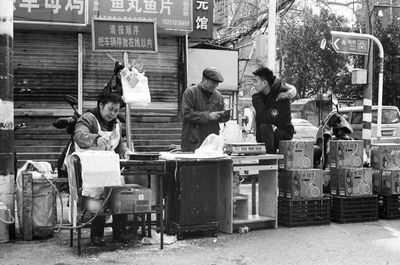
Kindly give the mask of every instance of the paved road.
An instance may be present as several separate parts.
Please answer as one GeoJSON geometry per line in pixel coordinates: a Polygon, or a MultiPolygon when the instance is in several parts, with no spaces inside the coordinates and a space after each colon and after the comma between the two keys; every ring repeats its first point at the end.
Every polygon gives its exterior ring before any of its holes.
{"type": "MultiPolygon", "coordinates": [[[[113,244],[100,251],[93,247],[86,248],[83,257],[77,257],[72,249],[68,245],[68,233],[65,231],[51,239],[41,241],[8,243],[0,245],[0,264],[27,264],[31,265],[40,264],[74,265],[81,264],[172,264],[176,265],[219,264],[235,264],[239,265],[252,264],[360,264],[400,264],[400,221],[387,221],[381,220],[377,222],[350,224],[332,224],[323,226],[296,228],[283,228],[253,231],[246,234],[221,235],[217,238],[207,237],[187,239],[165,247],[161,252],[156,245],[147,246],[131,244],[127,246],[113,244]]],[[[83,234],[86,239],[84,246],[88,247],[88,230],[83,234]]],[[[110,240],[110,235],[105,238],[110,240]]]]}

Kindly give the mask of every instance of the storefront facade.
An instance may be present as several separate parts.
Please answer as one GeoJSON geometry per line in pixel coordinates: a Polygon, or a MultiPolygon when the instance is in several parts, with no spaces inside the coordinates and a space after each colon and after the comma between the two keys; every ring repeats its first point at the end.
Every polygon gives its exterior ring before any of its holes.
{"type": "MultiPolygon", "coordinates": [[[[22,0],[17,0],[14,4],[14,75],[15,123],[26,122],[27,128],[16,133],[15,140],[20,161],[30,159],[50,161],[53,165],[68,137],[65,132],[53,128],[51,124],[59,117],[72,115],[73,111],[64,99],[65,94],[78,97],[80,111],[85,111],[95,106],[97,97],[105,85],[113,75],[114,64],[105,53],[92,51],[91,21],[93,17],[143,20],[156,19],[157,27],[158,53],[141,53],[129,52],[128,60],[143,66],[143,70],[148,78],[152,101],[147,107],[135,107],[131,108],[132,135],[133,141],[140,151],[140,146],[163,150],[171,144],[179,144],[180,137],[177,131],[180,126],[179,108],[181,95],[185,85],[185,74],[186,34],[192,30],[192,0],[150,1],[136,1],[137,5],[132,7],[130,1],[64,0],[56,1],[60,4],[49,4],[44,0],[32,1],[28,4],[22,0]],[[171,134],[166,130],[167,137],[160,136],[157,132],[160,127],[171,128],[171,134]],[[154,1],[154,5],[147,4],[154,1]],[[149,131],[155,136],[149,135],[149,131]]],[[[123,62],[123,52],[108,52],[118,61],[123,62]]]]}

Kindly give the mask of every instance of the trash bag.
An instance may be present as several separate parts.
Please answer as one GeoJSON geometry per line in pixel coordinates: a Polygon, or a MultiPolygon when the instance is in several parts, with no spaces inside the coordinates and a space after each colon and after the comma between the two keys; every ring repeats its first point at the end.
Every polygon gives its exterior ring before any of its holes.
{"type": "Polygon", "coordinates": [[[195,154],[204,156],[205,155],[212,157],[217,156],[221,156],[225,153],[223,153],[224,143],[224,139],[222,135],[210,134],[203,142],[199,148],[195,150],[195,154]]]}
{"type": "Polygon", "coordinates": [[[42,239],[52,237],[54,229],[55,221],[54,209],[55,201],[54,190],[50,183],[46,182],[47,183],[33,183],[32,188],[32,224],[33,238],[38,239],[42,239]]]}
{"type": "MultiPolygon", "coordinates": [[[[54,226],[56,222],[55,209],[55,195],[54,197],[55,190],[49,182],[35,183],[33,180],[32,187],[32,207],[31,211],[32,215],[32,237],[35,239],[43,239],[53,236],[54,226]]],[[[32,174],[32,179],[44,178],[43,175],[50,176],[51,172],[51,165],[46,162],[40,162],[28,161],[18,170],[17,179],[17,202],[19,226],[21,229],[24,225],[20,222],[23,220],[23,202],[22,177],[23,173],[28,173],[32,174]]]]}

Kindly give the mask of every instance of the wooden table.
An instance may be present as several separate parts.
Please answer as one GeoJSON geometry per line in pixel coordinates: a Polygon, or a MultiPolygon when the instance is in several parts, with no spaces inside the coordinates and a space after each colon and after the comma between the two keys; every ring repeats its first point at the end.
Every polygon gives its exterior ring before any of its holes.
{"type": "Polygon", "coordinates": [[[242,226],[246,226],[250,228],[263,228],[272,227],[277,228],[277,209],[278,187],[278,159],[284,159],[282,155],[269,154],[261,155],[231,156],[233,163],[233,174],[252,178],[252,209],[247,218],[234,218],[233,215],[234,200],[238,199],[232,190],[233,186],[233,178],[220,180],[218,210],[220,230],[227,233],[232,233],[242,226]],[[256,210],[256,187],[257,177],[258,178],[259,210],[257,214],[256,210]],[[226,204],[225,200],[229,201],[226,204]]]}

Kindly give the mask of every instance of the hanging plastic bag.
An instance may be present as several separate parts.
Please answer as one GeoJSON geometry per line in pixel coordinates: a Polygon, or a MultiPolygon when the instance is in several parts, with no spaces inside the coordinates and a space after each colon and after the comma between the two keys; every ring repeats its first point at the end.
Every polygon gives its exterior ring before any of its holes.
{"type": "Polygon", "coordinates": [[[123,93],[123,98],[126,104],[131,104],[134,106],[146,105],[151,102],[150,89],[149,91],[148,81],[147,77],[143,74],[139,72],[133,67],[130,71],[126,66],[121,72],[121,77],[123,93]]]}

